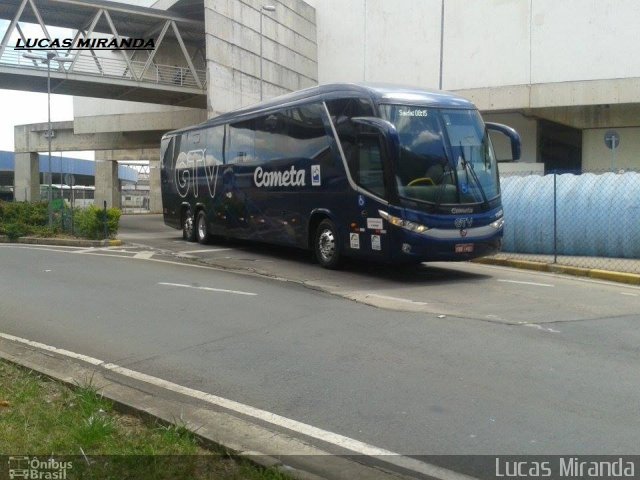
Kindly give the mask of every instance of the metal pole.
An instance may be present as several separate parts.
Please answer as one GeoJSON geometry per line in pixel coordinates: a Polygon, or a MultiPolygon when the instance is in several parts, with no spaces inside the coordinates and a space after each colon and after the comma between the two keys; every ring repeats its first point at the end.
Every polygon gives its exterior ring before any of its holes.
{"type": "Polygon", "coordinates": [[[440,58],[439,81],[439,90],[442,90],[443,86],[443,53],[444,31],[444,0],[441,0],[441,27],[440,58]]]}
{"type": "Polygon", "coordinates": [[[554,248],[553,246],[554,254],[554,264],[557,263],[557,175],[554,171],[554,195],[553,199],[554,221],[554,248]]]}
{"type": "Polygon", "coordinates": [[[104,240],[106,241],[108,237],[108,233],[107,214],[107,201],[105,200],[103,204],[104,222],[104,240]]]}
{"type": "Polygon", "coordinates": [[[263,99],[263,17],[264,15],[262,7],[260,10],[260,101],[264,100],[263,99]]]}
{"type": "Polygon", "coordinates": [[[47,65],[47,76],[48,122],[48,129],[47,133],[48,141],[48,173],[49,177],[48,188],[48,205],[49,227],[53,228],[52,195],[52,176],[51,153],[51,116],[50,95],[51,91],[50,78],[50,63],[51,59],[47,57],[46,63],[47,65]]]}
{"type": "MultiPolygon", "coordinates": [[[[74,185],[71,185],[71,196],[70,200],[71,210],[71,235],[75,235],[74,215],[75,195],[74,189],[74,185]]],[[[72,184],[75,184],[75,181],[73,181],[72,184]]],[[[73,172],[73,167],[72,170],[73,172]]]]}

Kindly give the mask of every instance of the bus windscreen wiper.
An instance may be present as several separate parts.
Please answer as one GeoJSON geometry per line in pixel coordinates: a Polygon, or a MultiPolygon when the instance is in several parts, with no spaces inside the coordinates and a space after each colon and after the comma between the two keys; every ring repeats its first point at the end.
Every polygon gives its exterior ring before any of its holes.
{"type": "Polygon", "coordinates": [[[438,189],[435,205],[436,210],[440,206],[441,202],[447,183],[444,182],[444,180],[447,175],[451,176],[452,185],[456,185],[457,183],[455,171],[448,162],[443,168],[443,174],[442,181],[438,189]]]}
{"type": "Polygon", "coordinates": [[[483,201],[483,203],[488,204],[487,198],[483,188],[473,168],[466,159],[464,152],[464,149],[460,141],[460,154],[462,162],[463,167],[467,176],[467,184],[469,184],[469,180],[468,176],[469,172],[481,194],[483,201]]]}

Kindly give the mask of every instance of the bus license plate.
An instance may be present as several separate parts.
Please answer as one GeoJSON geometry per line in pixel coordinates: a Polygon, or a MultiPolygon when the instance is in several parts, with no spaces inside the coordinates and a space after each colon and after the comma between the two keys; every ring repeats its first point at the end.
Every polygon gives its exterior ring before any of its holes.
{"type": "Polygon", "coordinates": [[[472,253],[474,250],[474,244],[456,244],[455,247],[455,253],[472,253]]]}

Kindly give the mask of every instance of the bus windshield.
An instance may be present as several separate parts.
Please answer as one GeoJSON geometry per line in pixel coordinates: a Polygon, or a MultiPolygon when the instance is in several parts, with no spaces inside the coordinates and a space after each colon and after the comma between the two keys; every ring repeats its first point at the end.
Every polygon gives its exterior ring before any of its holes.
{"type": "Polygon", "coordinates": [[[499,188],[496,159],[489,139],[480,116],[476,110],[464,109],[440,109],[401,105],[381,105],[382,116],[396,126],[400,141],[400,153],[396,167],[396,179],[399,195],[404,198],[437,204],[465,204],[487,202],[499,195],[499,188]]]}

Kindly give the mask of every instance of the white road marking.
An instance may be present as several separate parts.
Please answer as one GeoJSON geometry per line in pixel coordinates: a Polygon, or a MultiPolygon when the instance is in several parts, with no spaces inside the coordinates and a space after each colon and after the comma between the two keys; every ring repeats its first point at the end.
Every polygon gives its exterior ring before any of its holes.
{"type": "Polygon", "coordinates": [[[107,252],[128,253],[135,253],[130,251],[129,251],[124,248],[118,247],[88,247],[80,251],[74,252],[79,254],[83,254],[95,252],[107,252]]]}
{"type": "Polygon", "coordinates": [[[110,363],[88,356],[8,334],[0,333],[0,338],[19,343],[82,361],[128,377],[218,406],[289,430],[360,454],[376,458],[393,465],[439,479],[446,480],[474,480],[472,477],[408,457],[402,456],[394,452],[341,435],[238,402],[194,389],[110,363]]]}
{"type": "Polygon", "coordinates": [[[620,292],[621,295],[630,296],[636,297],[639,296],[638,294],[622,292],[620,292]]]}
{"type": "Polygon", "coordinates": [[[93,365],[100,365],[104,362],[95,358],[73,352],[26,339],[3,333],[0,333],[0,338],[21,343],[33,347],[42,349],[65,356],[83,361],[93,365]]]}
{"type": "MultiPolygon", "coordinates": [[[[526,273],[532,277],[545,277],[555,279],[562,281],[568,281],[594,284],[618,287],[622,286],[620,282],[609,281],[592,278],[557,273],[545,272],[530,270],[520,270],[520,273],[526,273]]],[[[468,264],[464,265],[469,268],[488,269],[498,270],[507,273],[513,273],[515,268],[509,267],[485,264],[468,264]]],[[[623,285],[627,288],[640,290],[640,287],[635,287],[632,285],[623,285]]]]}
{"type": "Polygon", "coordinates": [[[426,302],[420,302],[408,299],[397,297],[383,295],[377,294],[369,293],[365,295],[368,297],[373,297],[391,300],[403,302],[412,304],[417,305],[428,305],[428,303],[426,302]]]}
{"type": "Polygon", "coordinates": [[[152,257],[155,253],[156,252],[150,251],[143,251],[136,253],[133,257],[133,258],[142,259],[148,259],[152,257]]]}
{"type": "MultiPolygon", "coordinates": [[[[81,253],[91,256],[99,256],[113,258],[131,259],[135,257],[128,255],[123,255],[115,254],[99,253],[103,249],[94,249],[94,251],[89,251],[77,252],[65,250],[58,250],[28,246],[23,246],[12,244],[1,244],[0,248],[13,248],[33,250],[39,250],[70,254],[81,253]]],[[[143,259],[139,258],[136,260],[140,260],[168,264],[190,268],[203,269],[224,272],[228,271],[226,269],[209,265],[200,265],[188,264],[175,261],[165,260],[154,258],[143,259]]],[[[261,277],[260,275],[252,272],[233,271],[234,274],[256,277],[261,277]]],[[[275,280],[288,281],[288,280],[275,277],[270,277],[270,279],[275,280]]]]}
{"type": "Polygon", "coordinates": [[[202,287],[183,284],[179,284],[166,282],[159,282],[158,285],[170,286],[184,288],[216,292],[227,293],[250,296],[257,296],[258,294],[256,293],[240,291],[232,290],[222,289],[207,287],[202,287]]]}
{"type": "Polygon", "coordinates": [[[509,283],[520,284],[536,286],[545,287],[554,287],[554,285],[550,284],[532,282],[520,281],[501,279],[496,280],[499,282],[509,283]]]}
{"type": "Polygon", "coordinates": [[[233,249],[227,248],[220,248],[218,249],[208,249],[192,250],[188,250],[177,252],[177,255],[181,255],[197,253],[212,253],[216,252],[232,250],[233,249]]]}
{"type": "Polygon", "coordinates": [[[78,250],[77,250],[73,253],[82,254],[89,252],[92,252],[97,250],[97,248],[93,247],[89,247],[78,250]]]}
{"type": "Polygon", "coordinates": [[[535,328],[539,330],[546,331],[552,333],[561,333],[560,331],[547,327],[543,327],[541,324],[524,323],[523,326],[528,327],[535,328]]]}

